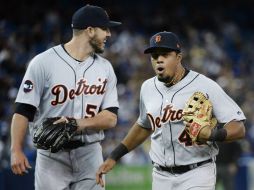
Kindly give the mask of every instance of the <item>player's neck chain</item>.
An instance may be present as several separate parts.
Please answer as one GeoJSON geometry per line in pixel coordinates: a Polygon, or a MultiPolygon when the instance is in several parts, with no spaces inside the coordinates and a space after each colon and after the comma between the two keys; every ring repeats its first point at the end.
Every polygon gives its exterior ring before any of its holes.
{"type": "Polygon", "coordinates": [[[180,75],[176,74],[174,78],[168,83],[164,84],[168,87],[169,87],[176,84],[178,82],[185,76],[185,69],[184,66],[180,75]]]}
{"type": "Polygon", "coordinates": [[[178,82],[184,77],[185,73],[185,68],[183,66],[183,69],[181,73],[180,77],[178,81],[175,82],[177,83],[178,82]]]}

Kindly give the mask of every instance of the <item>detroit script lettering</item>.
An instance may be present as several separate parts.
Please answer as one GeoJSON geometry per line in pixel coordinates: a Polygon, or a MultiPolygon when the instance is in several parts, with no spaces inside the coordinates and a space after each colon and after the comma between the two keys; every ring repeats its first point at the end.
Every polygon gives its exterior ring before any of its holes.
{"type": "Polygon", "coordinates": [[[51,93],[55,96],[54,100],[51,101],[51,105],[55,106],[55,105],[59,104],[63,104],[68,98],[71,100],[72,100],[77,96],[84,94],[86,95],[91,94],[103,95],[105,92],[106,85],[107,83],[107,79],[105,79],[102,81],[103,80],[99,78],[98,80],[99,84],[96,85],[94,84],[91,85],[87,83],[88,82],[84,79],[80,79],[77,83],[77,88],[75,89],[68,89],[65,85],[61,84],[59,84],[53,87],[51,91],[51,93]]]}
{"type": "Polygon", "coordinates": [[[147,115],[150,121],[152,128],[152,130],[155,130],[155,127],[159,128],[162,126],[160,125],[169,121],[174,121],[181,120],[183,113],[182,115],[183,110],[181,109],[177,110],[173,109],[173,105],[169,104],[171,105],[167,105],[163,110],[163,113],[162,117],[157,116],[157,117],[154,118],[150,113],[147,113],[147,115]]]}

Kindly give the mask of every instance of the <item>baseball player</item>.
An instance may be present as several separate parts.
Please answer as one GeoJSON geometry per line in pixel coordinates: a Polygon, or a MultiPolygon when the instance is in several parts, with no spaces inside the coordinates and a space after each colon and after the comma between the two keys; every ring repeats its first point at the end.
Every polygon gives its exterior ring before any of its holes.
{"type": "Polygon", "coordinates": [[[66,146],[64,150],[56,153],[50,153],[49,151],[38,149],[35,170],[35,189],[40,190],[58,190],[77,189],[98,190],[104,189],[97,185],[95,179],[95,173],[99,166],[103,161],[101,147],[99,142],[104,138],[104,134],[102,130],[111,128],[115,126],[117,121],[118,101],[116,85],[116,77],[110,62],[98,55],[104,51],[106,41],[111,35],[109,28],[122,24],[119,22],[110,21],[106,12],[103,8],[91,5],[87,5],[77,10],[73,15],[72,20],[73,37],[68,43],[59,45],[51,48],[33,58],[28,67],[19,90],[16,100],[16,110],[12,120],[11,129],[11,165],[13,173],[19,175],[24,175],[31,166],[22,149],[24,138],[28,125],[32,135],[44,118],[60,116],[76,117],[79,131],[66,146]]]}
{"type": "Polygon", "coordinates": [[[97,172],[96,179],[98,184],[104,187],[103,175],[113,168],[119,158],[135,148],[151,135],[151,144],[150,155],[153,165],[153,175],[152,190],[159,190],[165,189],[184,190],[190,189],[201,190],[214,190],[216,181],[216,171],[215,158],[218,153],[218,149],[216,145],[216,141],[232,141],[243,138],[245,134],[245,128],[243,121],[246,119],[242,111],[239,107],[222,89],[218,84],[200,73],[184,68],[181,63],[182,60],[181,47],[178,37],[172,32],[160,32],[151,37],[150,42],[150,47],[145,50],[144,53],[150,53],[152,65],[155,72],[156,76],[145,81],[142,85],[140,93],[140,104],[139,106],[140,114],[136,122],[122,142],[114,149],[107,160],[102,164],[97,172]],[[213,106],[213,115],[223,127],[216,130],[212,130],[209,125],[201,131],[198,137],[200,142],[193,142],[186,128],[187,123],[183,123],[183,112],[186,101],[196,92],[201,92],[205,94],[213,106]]]}

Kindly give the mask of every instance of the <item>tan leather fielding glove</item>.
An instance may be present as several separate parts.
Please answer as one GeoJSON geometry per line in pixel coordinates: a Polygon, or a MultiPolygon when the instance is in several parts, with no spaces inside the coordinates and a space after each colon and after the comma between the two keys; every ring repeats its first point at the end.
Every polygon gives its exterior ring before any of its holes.
{"type": "Polygon", "coordinates": [[[192,140],[192,142],[198,141],[198,138],[200,133],[203,128],[208,127],[212,130],[216,126],[217,122],[216,118],[212,118],[212,104],[205,95],[201,92],[195,92],[189,99],[186,103],[185,107],[183,111],[183,118],[184,122],[186,125],[186,130],[192,140]]]}

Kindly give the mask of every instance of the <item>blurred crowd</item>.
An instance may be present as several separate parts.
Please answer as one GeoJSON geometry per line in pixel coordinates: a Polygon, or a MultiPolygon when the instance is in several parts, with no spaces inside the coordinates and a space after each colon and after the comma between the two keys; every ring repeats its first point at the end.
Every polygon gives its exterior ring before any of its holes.
{"type": "MultiPolygon", "coordinates": [[[[241,149],[239,156],[248,156],[253,157],[254,143],[254,58],[253,52],[254,46],[254,23],[248,20],[254,16],[254,7],[252,1],[224,1],[224,6],[216,1],[210,2],[206,0],[181,1],[175,2],[158,0],[147,2],[143,0],[139,1],[126,0],[122,1],[111,0],[103,1],[76,1],[58,0],[53,2],[48,0],[37,2],[27,0],[20,2],[10,0],[0,7],[0,164],[0,168],[9,167],[10,136],[10,123],[14,108],[14,102],[20,84],[29,61],[37,54],[55,45],[67,42],[71,37],[71,29],[70,25],[72,13],[79,7],[87,3],[102,6],[106,9],[113,20],[119,20],[123,21],[123,26],[112,30],[112,36],[108,43],[103,56],[110,60],[115,70],[117,76],[120,108],[117,127],[106,132],[106,138],[102,143],[105,156],[123,139],[130,127],[136,120],[138,116],[139,89],[143,81],[154,75],[148,56],[143,54],[144,48],[148,45],[150,35],[160,31],[172,31],[178,34],[182,43],[184,56],[183,63],[185,67],[202,73],[218,82],[227,93],[241,106],[247,118],[246,124],[247,130],[246,139],[239,142],[241,149]]],[[[147,153],[149,146],[149,139],[141,147],[124,157],[121,161],[126,164],[144,164],[150,162],[147,153]]],[[[28,134],[25,144],[25,151],[31,162],[35,162],[35,150],[32,144],[31,138],[28,134]]]]}

